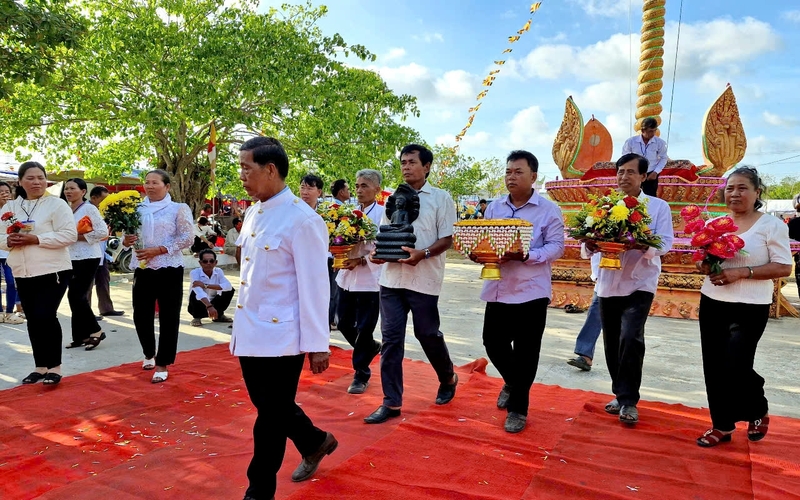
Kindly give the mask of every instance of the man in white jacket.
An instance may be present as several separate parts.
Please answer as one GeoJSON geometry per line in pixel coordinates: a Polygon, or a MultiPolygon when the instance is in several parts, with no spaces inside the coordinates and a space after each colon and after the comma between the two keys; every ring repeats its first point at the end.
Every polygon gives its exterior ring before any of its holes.
{"type": "Polygon", "coordinates": [[[285,182],[289,167],[288,158],[280,142],[274,138],[256,137],[245,142],[240,149],[241,180],[247,193],[257,201],[248,211],[237,244],[241,249],[242,266],[236,316],[230,346],[232,354],[239,356],[243,377],[251,399],[258,412],[254,428],[254,454],[247,472],[249,483],[244,499],[272,499],[276,490],[276,477],[284,457],[287,436],[293,442],[304,459],[292,475],[293,482],[312,478],[324,456],[332,453],[339,444],[332,434],[318,429],[294,401],[306,353],[313,373],[325,372],[329,363],[329,326],[327,322],[328,290],[319,285],[327,280],[326,256],[328,251],[327,227],[319,215],[290,191],[285,182]]]}

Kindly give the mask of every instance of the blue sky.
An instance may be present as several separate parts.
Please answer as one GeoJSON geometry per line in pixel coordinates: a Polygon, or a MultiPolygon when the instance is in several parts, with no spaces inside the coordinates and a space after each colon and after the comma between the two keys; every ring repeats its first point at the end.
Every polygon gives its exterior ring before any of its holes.
{"type": "MultiPolygon", "coordinates": [[[[428,142],[452,144],[465,123],[484,78],[505,47],[513,48],[461,145],[462,152],[478,158],[505,156],[510,149],[529,149],[539,158],[543,175],[552,180],[558,173],[551,156],[552,142],[562,118],[566,96],[572,95],[587,121],[593,114],[609,128],[614,139],[614,156],[619,156],[624,139],[633,134],[630,107],[635,98],[642,0],[544,0],[528,33],[511,46],[507,41],[528,20],[531,1],[373,0],[328,0],[329,15],[320,23],[324,33],[340,32],[348,43],[360,43],[379,56],[375,63],[351,62],[378,71],[394,91],[416,95],[422,115],[407,122],[428,142]]],[[[662,135],[665,139],[669,125],[669,157],[701,163],[701,124],[704,113],[730,81],[736,95],[749,143],[745,163],[761,166],[760,171],[780,177],[800,172],[800,158],[775,162],[800,153],[800,55],[800,1],[794,0],[684,0],[672,119],[668,113],[675,56],[680,0],[667,0],[667,21],[662,135]]],[[[261,9],[280,2],[263,1],[261,9]]]]}

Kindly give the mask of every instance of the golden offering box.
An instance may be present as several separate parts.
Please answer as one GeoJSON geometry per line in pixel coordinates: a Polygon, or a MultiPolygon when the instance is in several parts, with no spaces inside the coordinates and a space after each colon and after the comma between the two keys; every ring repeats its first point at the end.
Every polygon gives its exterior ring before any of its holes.
{"type": "Polygon", "coordinates": [[[481,279],[496,280],[501,279],[500,260],[508,254],[521,253],[524,257],[528,254],[530,247],[533,225],[528,221],[517,219],[481,219],[459,221],[454,226],[454,248],[468,258],[471,254],[475,256],[477,262],[483,264],[481,279]]]}

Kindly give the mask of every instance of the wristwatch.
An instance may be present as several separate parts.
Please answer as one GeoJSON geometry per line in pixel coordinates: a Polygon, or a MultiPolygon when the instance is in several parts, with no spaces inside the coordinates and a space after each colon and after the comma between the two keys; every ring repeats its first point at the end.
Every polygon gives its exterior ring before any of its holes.
{"type": "Polygon", "coordinates": [[[431,257],[431,253],[429,249],[427,247],[425,250],[424,248],[425,255],[425,259],[429,259],[431,257]]]}

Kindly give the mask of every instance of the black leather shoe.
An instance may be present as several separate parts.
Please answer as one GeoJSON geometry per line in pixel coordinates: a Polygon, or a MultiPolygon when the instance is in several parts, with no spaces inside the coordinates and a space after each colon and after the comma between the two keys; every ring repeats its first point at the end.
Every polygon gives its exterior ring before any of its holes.
{"type": "Polygon", "coordinates": [[[377,424],[385,422],[389,419],[397,417],[401,414],[401,409],[392,409],[386,406],[382,405],[378,408],[374,412],[364,419],[364,422],[368,424],[377,424]]]}
{"type": "Polygon", "coordinates": [[[108,311],[110,312],[105,312],[100,314],[100,315],[105,317],[107,316],[111,317],[112,316],[122,316],[126,313],[123,311],[108,311]]]}
{"type": "Polygon", "coordinates": [[[443,405],[449,403],[454,397],[456,392],[456,388],[458,383],[458,378],[457,374],[454,374],[454,382],[451,384],[440,384],[435,402],[438,405],[443,405]]]}
{"type": "Polygon", "coordinates": [[[359,380],[354,379],[346,391],[350,394],[363,394],[368,386],[368,382],[363,382],[359,380]]]}
{"type": "Polygon", "coordinates": [[[508,403],[510,396],[511,389],[508,385],[504,384],[499,394],[497,401],[497,407],[501,409],[507,408],[508,403]]]}
{"type": "Polygon", "coordinates": [[[103,316],[97,315],[96,317],[95,315],[95,320],[98,321],[98,322],[103,320],[104,318],[103,316]]]}
{"type": "Polygon", "coordinates": [[[515,412],[509,412],[506,420],[504,426],[505,431],[509,433],[518,433],[522,431],[525,427],[526,423],[526,416],[515,412]]]}
{"type": "Polygon", "coordinates": [[[332,434],[328,432],[325,439],[319,449],[309,456],[304,458],[291,476],[292,482],[300,482],[311,478],[317,470],[321,461],[326,455],[330,455],[338,446],[338,442],[332,434]]]}

